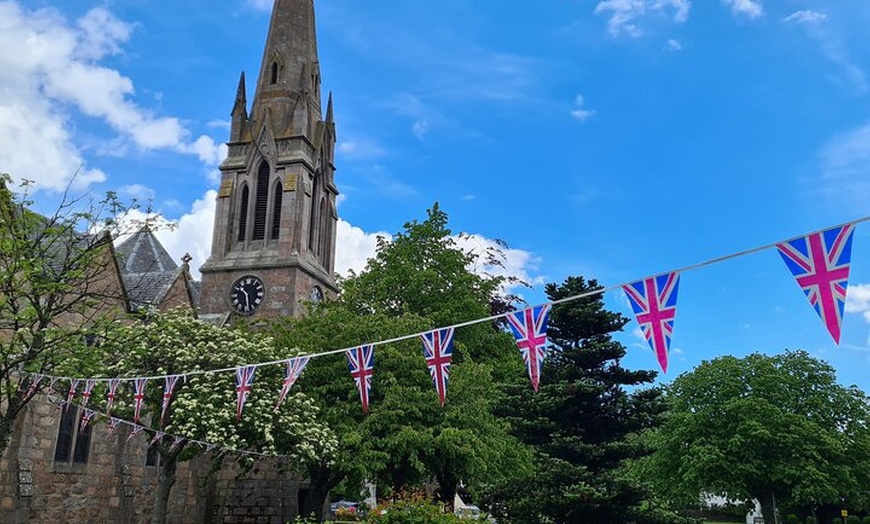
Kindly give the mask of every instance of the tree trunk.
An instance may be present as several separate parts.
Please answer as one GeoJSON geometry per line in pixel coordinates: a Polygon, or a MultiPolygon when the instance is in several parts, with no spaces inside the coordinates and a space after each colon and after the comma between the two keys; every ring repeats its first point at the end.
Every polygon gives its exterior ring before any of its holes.
{"type": "Polygon", "coordinates": [[[0,457],[4,454],[11,440],[14,427],[14,415],[11,419],[4,415],[5,416],[0,417],[0,457]]]}
{"type": "Polygon", "coordinates": [[[775,515],[775,500],[773,492],[768,492],[758,497],[761,506],[762,514],[765,524],[778,524],[775,515]]]}
{"type": "Polygon", "coordinates": [[[437,478],[439,489],[439,500],[444,503],[447,510],[452,513],[454,509],[454,503],[458,485],[457,479],[451,475],[444,475],[437,478]]]}
{"type": "Polygon", "coordinates": [[[317,522],[323,522],[324,517],[323,510],[326,503],[329,492],[336,482],[331,482],[331,476],[328,471],[322,471],[315,475],[311,475],[309,479],[309,488],[303,502],[304,509],[307,507],[308,515],[298,515],[303,518],[313,515],[317,522]]]}
{"type": "Polygon", "coordinates": [[[162,456],[163,461],[160,472],[152,519],[152,524],[166,524],[167,520],[168,502],[171,490],[176,480],[177,462],[176,458],[177,454],[170,453],[162,456]]]}

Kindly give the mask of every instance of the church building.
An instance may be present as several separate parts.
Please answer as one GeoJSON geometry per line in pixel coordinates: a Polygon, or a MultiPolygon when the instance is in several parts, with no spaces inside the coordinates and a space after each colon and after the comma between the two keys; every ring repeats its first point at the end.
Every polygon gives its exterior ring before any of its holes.
{"type": "MultiPolygon", "coordinates": [[[[210,256],[201,267],[202,282],[191,280],[187,256],[178,265],[147,227],[107,252],[115,259],[106,266],[107,297],[114,297],[110,306],[126,314],[145,308],[160,310],[187,305],[203,320],[223,324],[242,318],[252,321],[304,314],[304,301],[317,301],[337,292],[334,273],[337,214],[334,156],[336,137],[331,94],[323,111],[313,0],[275,0],[252,105],[247,104],[246,76],[242,72],[233,106],[227,157],[220,166],[221,180],[217,198],[210,256]]],[[[81,425],[81,409],[60,410],[40,396],[30,402],[25,412],[17,418],[11,443],[0,459],[0,523],[149,523],[157,485],[159,458],[149,452],[146,439],[130,439],[120,434],[106,435],[104,427],[81,425]]],[[[305,482],[264,461],[253,472],[242,472],[237,464],[227,464],[206,482],[212,464],[205,456],[180,464],[170,500],[169,523],[253,523],[284,524],[304,511],[305,482]]]]}

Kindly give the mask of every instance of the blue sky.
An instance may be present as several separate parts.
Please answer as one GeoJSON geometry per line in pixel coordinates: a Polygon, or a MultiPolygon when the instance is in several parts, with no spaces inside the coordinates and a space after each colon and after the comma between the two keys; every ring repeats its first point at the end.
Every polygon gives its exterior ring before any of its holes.
{"type": "MultiPolygon", "coordinates": [[[[378,232],[395,232],[437,200],[450,215],[452,229],[475,234],[482,246],[497,238],[509,243],[509,271],[538,285],[522,292],[532,303],[543,300],[541,283],[580,273],[610,286],[870,215],[870,109],[868,91],[870,5],[866,1],[636,0],[521,2],[514,0],[377,1],[316,0],[323,88],[334,92],[339,141],[336,178],[340,191],[339,267],[361,267],[378,232]]],[[[77,169],[76,190],[116,190],[126,197],[152,198],[155,209],[181,225],[163,240],[176,259],[189,250],[198,264],[207,256],[217,169],[240,71],[254,75],[259,67],[271,4],[268,0],[168,1],[0,0],[0,170],[38,182],[38,201],[49,205],[77,169]]],[[[837,349],[774,250],[767,251],[683,274],[669,372],[664,381],[716,355],[803,348],[835,365],[842,382],[870,389],[865,369],[870,365],[870,223],[857,228],[842,345],[837,349]]],[[[633,368],[656,368],[655,357],[631,324],[622,339],[631,349],[625,363],[633,368]]],[[[607,305],[629,315],[629,304],[620,293],[610,293],[607,305]]]]}

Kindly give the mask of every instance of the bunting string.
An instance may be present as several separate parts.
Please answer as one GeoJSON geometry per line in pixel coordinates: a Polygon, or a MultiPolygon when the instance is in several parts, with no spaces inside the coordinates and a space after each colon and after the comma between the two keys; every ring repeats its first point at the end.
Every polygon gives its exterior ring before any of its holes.
{"type": "MultiPolygon", "coordinates": [[[[854,230],[855,225],[870,221],[870,215],[819,231],[717,257],[629,282],[613,285],[547,302],[535,307],[553,306],[600,295],[617,290],[627,291],[637,284],[663,278],[667,278],[723,262],[774,248],[781,250],[786,246],[799,244],[814,235],[826,235],[832,231],[842,229],[854,230]]],[[[350,352],[361,346],[379,346],[420,338],[435,331],[453,330],[478,324],[495,321],[521,312],[523,309],[475,319],[428,331],[405,335],[344,348],[300,355],[291,358],[304,358],[309,359],[350,352]]],[[[263,366],[284,365],[289,361],[286,357],[279,360],[210,370],[198,370],[179,374],[184,376],[207,375],[231,372],[235,373],[241,368],[251,367],[255,369],[263,366]]],[[[114,386],[114,381],[136,381],[136,385],[144,387],[144,382],[151,380],[165,380],[172,375],[157,375],[124,378],[120,377],[96,377],[86,379],[98,382],[108,382],[114,386]]],[[[663,368],[667,367],[666,354],[662,356],[662,346],[654,344],[655,329],[644,329],[650,342],[663,368]]],[[[835,331],[831,311],[821,310],[820,314],[836,341],[839,337],[839,332],[835,331]]],[[[85,379],[75,377],[61,377],[42,374],[54,384],[59,380],[71,382],[85,379]]],[[[239,395],[239,416],[247,395],[239,395]]],[[[673,329],[673,321],[671,317],[669,326],[664,326],[668,331],[673,329]]],[[[819,307],[807,293],[812,305],[819,311],[819,307]]],[[[299,347],[289,350],[295,352],[303,352],[299,347]]],[[[676,285],[673,285],[674,299],[676,294],[676,285]]],[[[846,244],[840,240],[838,246],[846,244]]],[[[845,295],[845,288],[843,287],[843,300],[845,295]]],[[[799,279],[799,285],[804,286],[799,279]]],[[[845,286],[845,280],[840,285],[845,286]]],[[[31,374],[34,378],[39,375],[31,374]]],[[[670,335],[667,339],[669,345],[670,335]]]]}

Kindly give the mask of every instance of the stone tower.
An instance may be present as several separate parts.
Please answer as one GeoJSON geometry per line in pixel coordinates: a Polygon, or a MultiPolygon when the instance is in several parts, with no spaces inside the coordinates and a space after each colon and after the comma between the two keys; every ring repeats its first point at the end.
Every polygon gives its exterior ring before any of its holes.
{"type": "Polygon", "coordinates": [[[275,0],[253,104],[248,112],[245,77],[242,73],[231,115],[232,120],[227,159],[220,165],[221,181],[216,203],[211,255],[202,267],[201,315],[214,315],[229,313],[259,318],[301,314],[301,300],[318,300],[336,291],[334,280],[337,187],[334,182],[334,147],[336,138],[331,95],[327,104],[325,120],[322,115],[320,72],[317,49],[313,0],[275,0]]]}

